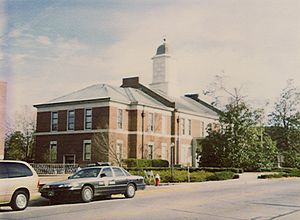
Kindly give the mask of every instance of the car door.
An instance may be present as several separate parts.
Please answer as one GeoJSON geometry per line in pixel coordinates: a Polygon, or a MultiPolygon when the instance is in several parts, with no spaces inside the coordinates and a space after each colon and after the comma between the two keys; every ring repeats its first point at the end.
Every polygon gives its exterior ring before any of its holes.
{"type": "Polygon", "coordinates": [[[95,187],[95,191],[97,195],[100,195],[111,194],[112,188],[115,184],[115,183],[112,170],[111,167],[103,167],[101,171],[99,181],[97,187],[95,187]]]}
{"type": "Polygon", "coordinates": [[[0,163],[0,204],[2,203],[6,203],[10,202],[9,190],[8,173],[7,168],[5,163],[0,163]]]}
{"type": "Polygon", "coordinates": [[[112,167],[114,175],[114,179],[115,183],[114,190],[116,193],[124,193],[127,187],[128,180],[127,176],[123,171],[121,168],[117,167],[112,167]]]}

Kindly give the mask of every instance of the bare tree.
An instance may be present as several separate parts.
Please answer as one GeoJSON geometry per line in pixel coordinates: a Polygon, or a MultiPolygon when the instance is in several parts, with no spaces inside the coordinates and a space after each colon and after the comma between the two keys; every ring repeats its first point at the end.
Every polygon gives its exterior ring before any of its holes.
{"type": "Polygon", "coordinates": [[[94,134],[92,140],[92,146],[94,155],[93,158],[94,160],[99,161],[105,162],[108,161],[119,166],[122,166],[122,150],[121,148],[119,152],[117,149],[117,145],[115,135],[105,130],[97,129],[100,131],[95,133],[94,134]]]}

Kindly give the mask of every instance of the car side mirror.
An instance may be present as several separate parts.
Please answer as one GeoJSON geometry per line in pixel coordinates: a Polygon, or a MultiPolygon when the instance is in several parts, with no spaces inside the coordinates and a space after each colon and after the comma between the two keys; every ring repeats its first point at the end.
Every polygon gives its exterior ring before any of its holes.
{"type": "Polygon", "coordinates": [[[106,177],[106,174],[105,173],[101,173],[100,176],[100,178],[106,177]]]}

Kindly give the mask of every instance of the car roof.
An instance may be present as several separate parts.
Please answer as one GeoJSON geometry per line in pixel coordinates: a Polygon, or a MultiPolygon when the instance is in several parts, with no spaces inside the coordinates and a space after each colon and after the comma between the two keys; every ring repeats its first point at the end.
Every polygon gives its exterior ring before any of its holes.
{"type": "Polygon", "coordinates": [[[101,168],[99,169],[104,168],[120,168],[122,167],[114,166],[91,166],[87,167],[82,168],[82,170],[85,169],[97,168],[101,168]]]}
{"type": "Polygon", "coordinates": [[[0,162],[11,163],[20,163],[28,165],[28,163],[24,161],[14,160],[0,160],[0,162]]]}

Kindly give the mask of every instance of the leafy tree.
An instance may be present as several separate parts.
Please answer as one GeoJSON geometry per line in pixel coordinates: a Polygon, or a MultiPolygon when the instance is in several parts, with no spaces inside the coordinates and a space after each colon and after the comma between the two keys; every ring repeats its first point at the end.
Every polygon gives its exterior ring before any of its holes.
{"type": "Polygon", "coordinates": [[[272,139],[276,141],[278,149],[279,149],[284,157],[285,165],[294,167],[296,166],[300,166],[300,93],[299,89],[294,84],[293,80],[289,80],[286,87],[282,91],[278,99],[275,103],[274,107],[274,111],[269,115],[269,124],[268,133],[271,135],[272,139]]]}
{"type": "Polygon", "coordinates": [[[208,136],[202,141],[202,165],[207,166],[241,167],[250,170],[255,170],[272,166],[275,160],[277,152],[275,144],[266,133],[261,123],[263,114],[262,110],[252,110],[250,106],[244,101],[244,97],[239,94],[239,90],[235,89],[234,92],[227,92],[230,98],[229,104],[226,104],[224,109],[219,115],[220,130],[213,130],[210,126],[208,129],[208,136]]]}
{"type": "Polygon", "coordinates": [[[25,138],[21,131],[17,131],[10,134],[6,138],[6,146],[9,146],[6,151],[5,158],[8,159],[25,160],[26,158],[26,150],[27,152],[26,145],[24,143],[25,138]]]}
{"type": "Polygon", "coordinates": [[[36,127],[35,113],[30,108],[25,106],[22,112],[16,114],[13,124],[6,134],[5,147],[5,151],[6,158],[12,159],[16,159],[29,161],[34,157],[33,153],[34,141],[34,134],[36,127]]]}

